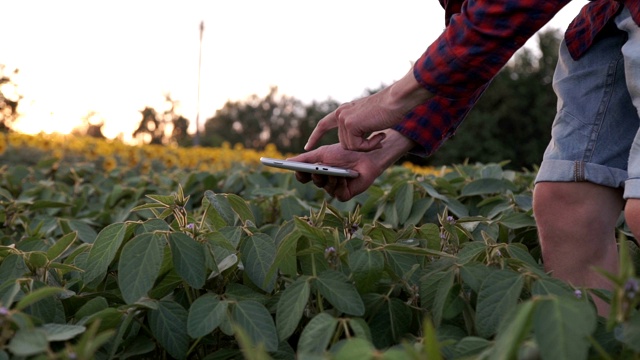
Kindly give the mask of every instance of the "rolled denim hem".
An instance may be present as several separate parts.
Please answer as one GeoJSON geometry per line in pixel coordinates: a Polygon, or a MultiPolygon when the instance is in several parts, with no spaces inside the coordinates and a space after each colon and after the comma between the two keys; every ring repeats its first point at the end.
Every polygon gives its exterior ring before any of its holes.
{"type": "MultiPolygon", "coordinates": [[[[534,183],[543,182],[588,182],[614,188],[623,188],[627,179],[627,171],[602,165],[579,161],[561,160],[544,160],[541,165],[534,183]]],[[[637,191],[640,193],[640,186],[637,191]]]]}

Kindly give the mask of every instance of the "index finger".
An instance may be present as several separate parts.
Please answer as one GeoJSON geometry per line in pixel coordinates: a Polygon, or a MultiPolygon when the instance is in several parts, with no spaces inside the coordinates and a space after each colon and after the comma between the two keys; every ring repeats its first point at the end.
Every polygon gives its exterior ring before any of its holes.
{"type": "Polygon", "coordinates": [[[333,111],[318,122],[316,126],[309,137],[307,144],[303,148],[308,151],[314,148],[318,142],[326,132],[338,126],[336,113],[337,112],[333,111]]]}

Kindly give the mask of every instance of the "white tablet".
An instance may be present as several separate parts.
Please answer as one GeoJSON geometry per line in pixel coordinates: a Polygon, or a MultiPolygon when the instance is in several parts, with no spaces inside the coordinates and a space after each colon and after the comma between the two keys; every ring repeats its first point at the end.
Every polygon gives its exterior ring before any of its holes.
{"type": "Polygon", "coordinates": [[[345,177],[354,178],[359,176],[359,173],[353,170],[330,166],[319,164],[313,164],[293,161],[261,157],[260,160],[262,164],[273,167],[303,172],[345,177]]]}

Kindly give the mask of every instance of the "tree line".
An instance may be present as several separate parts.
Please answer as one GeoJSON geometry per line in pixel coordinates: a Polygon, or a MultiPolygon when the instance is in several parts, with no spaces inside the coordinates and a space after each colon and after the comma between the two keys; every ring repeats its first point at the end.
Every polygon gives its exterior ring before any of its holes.
{"type": "MultiPolygon", "coordinates": [[[[539,163],[550,138],[550,129],[556,110],[556,98],[551,86],[561,34],[553,29],[538,33],[538,50],[526,48],[519,51],[494,79],[489,87],[453,137],[428,159],[408,156],[408,160],[425,165],[444,165],[466,161],[487,163],[509,160],[511,168],[528,168],[539,163]]],[[[266,96],[253,95],[243,100],[229,101],[206,120],[198,138],[200,146],[219,146],[225,141],[232,144],[239,143],[248,148],[262,149],[269,143],[274,144],[283,153],[299,153],[317,122],[338,107],[339,103],[331,99],[306,104],[296,98],[279,93],[277,87],[272,87],[266,96]]],[[[132,135],[141,142],[157,144],[175,144],[181,146],[194,146],[194,135],[187,132],[190,121],[177,112],[177,101],[167,94],[165,100],[169,106],[163,111],[146,105],[140,112],[140,124],[132,135]]],[[[0,131],[9,131],[18,114],[17,107],[20,96],[15,94],[15,85],[0,64],[0,131]],[[3,93],[4,89],[14,89],[12,94],[3,93]]],[[[95,121],[96,113],[90,113],[85,117],[83,126],[75,130],[76,134],[103,137],[101,129],[105,121],[95,121]]],[[[323,138],[323,144],[335,143],[338,139],[335,130],[323,138]]],[[[364,95],[373,93],[380,89],[366,89],[364,95]]]]}

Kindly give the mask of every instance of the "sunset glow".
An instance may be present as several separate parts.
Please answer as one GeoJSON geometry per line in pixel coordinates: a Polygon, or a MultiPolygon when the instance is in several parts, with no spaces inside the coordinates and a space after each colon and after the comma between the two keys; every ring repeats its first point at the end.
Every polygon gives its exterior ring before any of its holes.
{"type": "MultiPolygon", "coordinates": [[[[108,137],[129,137],[140,121],[140,112],[145,106],[162,107],[165,92],[181,103],[179,110],[190,122],[194,131],[197,108],[199,39],[199,25],[202,20],[205,27],[202,47],[201,122],[212,116],[229,99],[243,99],[252,94],[265,95],[271,86],[278,86],[279,92],[307,102],[331,98],[343,102],[362,96],[365,90],[388,84],[401,77],[444,28],[443,11],[436,0],[364,1],[327,0],[320,2],[288,0],[266,1],[251,0],[218,2],[200,0],[187,2],[150,1],[94,3],[75,0],[55,2],[41,0],[28,2],[16,1],[4,4],[0,32],[7,35],[0,50],[0,64],[6,65],[5,73],[17,67],[21,70],[13,79],[23,97],[18,108],[22,116],[15,125],[16,130],[27,133],[52,132],[69,133],[93,110],[106,121],[102,132],[108,137]]],[[[574,1],[551,23],[553,27],[564,28],[586,1],[574,1]]]]}

